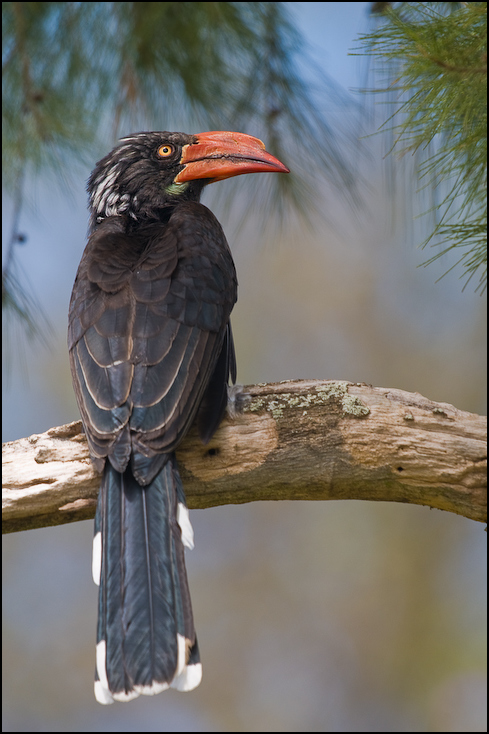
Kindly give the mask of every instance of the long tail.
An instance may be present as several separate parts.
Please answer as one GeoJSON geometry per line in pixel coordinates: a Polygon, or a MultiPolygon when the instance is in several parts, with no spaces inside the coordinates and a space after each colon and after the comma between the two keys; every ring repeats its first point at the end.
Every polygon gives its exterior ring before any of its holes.
{"type": "Polygon", "coordinates": [[[95,582],[100,585],[97,636],[95,691],[96,699],[103,704],[130,700],[140,695],[154,695],[171,686],[180,690],[192,690],[200,683],[202,671],[194,626],[184,558],[184,546],[193,547],[193,534],[175,456],[172,454],[160,472],[149,485],[142,487],[133,476],[129,466],[122,475],[107,461],[103,476],[96,514],[93,555],[93,574],[95,582]]]}

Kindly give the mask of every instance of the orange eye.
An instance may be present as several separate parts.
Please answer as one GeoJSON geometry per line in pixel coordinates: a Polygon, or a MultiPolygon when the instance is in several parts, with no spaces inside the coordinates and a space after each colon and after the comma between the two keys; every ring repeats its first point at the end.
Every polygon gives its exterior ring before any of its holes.
{"type": "Polygon", "coordinates": [[[163,144],[158,148],[157,155],[161,158],[167,158],[172,155],[174,151],[174,147],[172,145],[168,144],[163,144]]]}

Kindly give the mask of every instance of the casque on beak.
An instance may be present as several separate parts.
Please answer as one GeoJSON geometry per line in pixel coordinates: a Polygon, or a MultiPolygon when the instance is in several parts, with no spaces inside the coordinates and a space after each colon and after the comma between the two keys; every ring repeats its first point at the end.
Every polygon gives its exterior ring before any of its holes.
{"type": "Polygon", "coordinates": [[[257,138],[242,133],[221,131],[212,131],[194,135],[196,142],[184,146],[180,162],[184,165],[183,170],[178,173],[175,179],[175,183],[182,183],[198,179],[209,179],[217,181],[241,174],[259,172],[277,172],[288,173],[289,169],[276,158],[266,151],[264,143],[257,138]]]}

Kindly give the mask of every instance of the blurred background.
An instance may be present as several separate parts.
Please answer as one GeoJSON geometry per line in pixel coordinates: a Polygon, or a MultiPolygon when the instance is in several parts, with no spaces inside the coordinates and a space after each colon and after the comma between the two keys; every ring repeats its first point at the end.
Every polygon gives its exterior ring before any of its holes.
{"type": "MultiPolygon", "coordinates": [[[[4,536],[3,555],[3,731],[486,731],[486,537],[481,524],[423,507],[347,501],[259,503],[191,511],[197,546],[186,558],[204,672],[202,685],[190,695],[170,691],[153,698],[141,697],[127,705],[99,706],[93,696],[97,591],[91,580],[91,521],[4,536]]],[[[426,236],[416,208],[418,186],[408,164],[393,177],[382,136],[371,136],[387,116],[372,100],[354,90],[372,85],[373,66],[367,57],[347,55],[372,27],[371,3],[278,3],[301,42],[293,48],[297,72],[309,90],[318,115],[329,121],[338,156],[337,168],[319,177],[310,161],[326,155],[330,141],[302,130],[282,138],[280,156],[300,182],[296,192],[270,195],[256,175],[209,187],[202,198],[222,223],[235,258],[240,296],[233,314],[239,381],[246,384],[300,378],[350,380],[403,389],[477,413],[486,413],[486,300],[455,269],[443,277],[459,257],[450,252],[427,267],[420,267],[432,254],[417,247],[426,236]],[[287,194],[299,202],[289,208],[287,194]]],[[[15,249],[23,284],[50,321],[45,341],[28,339],[20,323],[9,322],[3,393],[3,440],[14,440],[78,418],[66,350],[66,320],[71,289],[86,239],[87,220],[85,184],[95,160],[113,146],[113,121],[99,111],[106,137],[90,160],[67,166],[70,175],[51,172],[26,177],[19,227],[26,241],[15,249]]],[[[146,129],[209,130],[209,118],[175,104],[156,119],[142,109],[134,121],[122,120],[120,134],[146,129]]],[[[3,235],[8,242],[18,209],[11,190],[3,193],[3,235]]],[[[260,136],[276,155],[277,143],[247,120],[241,131],[260,136]]],[[[184,6],[233,4],[179,3],[184,6]]]]}

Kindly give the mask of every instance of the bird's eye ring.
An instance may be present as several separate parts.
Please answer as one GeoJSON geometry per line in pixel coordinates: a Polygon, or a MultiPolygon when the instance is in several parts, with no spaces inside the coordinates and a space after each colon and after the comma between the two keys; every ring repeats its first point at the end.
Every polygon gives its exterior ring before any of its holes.
{"type": "Polygon", "coordinates": [[[170,144],[163,144],[158,148],[157,153],[158,157],[163,158],[167,158],[172,155],[174,151],[174,147],[170,144]]]}

